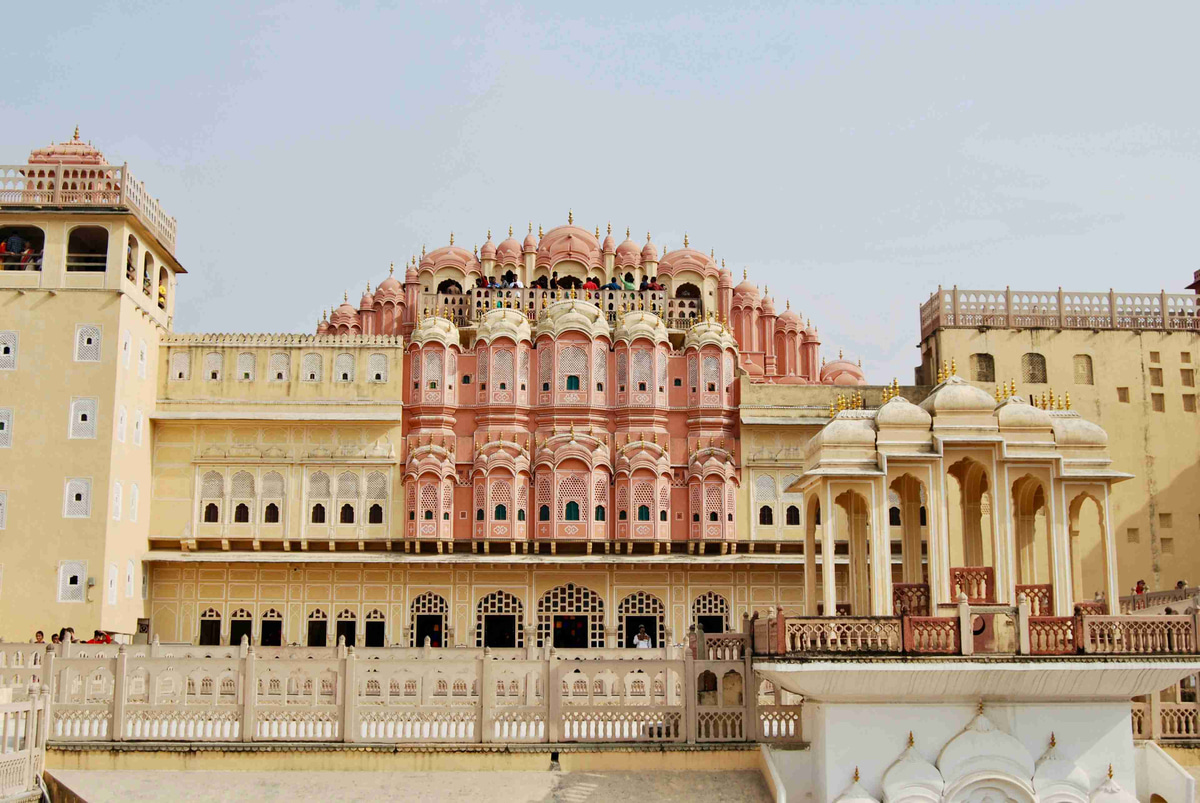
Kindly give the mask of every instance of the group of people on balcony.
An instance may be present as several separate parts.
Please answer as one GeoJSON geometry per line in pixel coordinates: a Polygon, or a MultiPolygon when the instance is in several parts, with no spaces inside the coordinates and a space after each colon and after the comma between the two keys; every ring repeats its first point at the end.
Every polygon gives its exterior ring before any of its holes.
{"type": "MultiPolygon", "coordinates": [[[[582,283],[578,278],[569,276],[560,278],[556,270],[549,277],[543,276],[536,279],[530,284],[530,288],[547,290],[568,289],[582,289],[586,291],[610,290],[615,291],[662,291],[666,289],[655,277],[642,277],[639,283],[635,283],[632,274],[627,274],[621,281],[614,277],[606,283],[599,277],[588,276],[582,283]]],[[[500,277],[477,277],[475,285],[476,289],[524,289],[525,285],[510,272],[500,277]]],[[[460,292],[456,286],[448,286],[445,291],[449,293],[460,292]]]]}
{"type": "Polygon", "coordinates": [[[0,261],[3,265],[3,270],[24,270],[37,271],[41,270],[42,259],[40,251],[35,250],[33,243],[16,233],[12,233],[7,237],[0,240],[0,261]]]}

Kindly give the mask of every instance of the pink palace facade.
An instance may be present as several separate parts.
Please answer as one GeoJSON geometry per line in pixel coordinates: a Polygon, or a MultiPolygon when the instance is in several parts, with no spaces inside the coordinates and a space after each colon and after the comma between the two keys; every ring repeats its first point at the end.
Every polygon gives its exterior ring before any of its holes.
{"type": "Polygon", "coordinates": [[[653,545],[653,552],[675,541],[733,543],[736,493],[739,481],[737,372],[765,384],[865,385],[861,367],[846,360],[822,362],[818,330],[788,306],[783,312],[748,279],[735,286],[730,272],[708,255],[687,246],[660,256],[654,242],[620,244],[569,223],[520,242],[511,236],[496,246],[490,236],[477,255],[451,243],[412,260],[401,283],[392,274],[362,296],[357,309],[347,300],[319,323],[318,335],[403,335],[407,348],[404,368],[406,544],[470,539],[484,547],[534,542],[596,544],[653,545]],[[642,290],[584,289],[588,277],[640,286],[643,276],[663,288],[642,290]],[[483,288],[478,283],[492,278],[519,287],[483,288]],[[472,439],[471,455],[454,454],[465,437],[472,439]],[[555,276],[556,290],[529,286],[555,276]]]}

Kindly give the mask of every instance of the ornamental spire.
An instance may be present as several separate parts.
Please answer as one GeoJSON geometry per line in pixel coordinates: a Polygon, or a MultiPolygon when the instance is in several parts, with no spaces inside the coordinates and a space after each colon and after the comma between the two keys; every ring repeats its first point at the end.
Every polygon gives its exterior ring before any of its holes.
{"type": "Polygon", "coordinates": [[[569,209],[568,218],[568,223],[573,226],[573,210],[569,209]]]}

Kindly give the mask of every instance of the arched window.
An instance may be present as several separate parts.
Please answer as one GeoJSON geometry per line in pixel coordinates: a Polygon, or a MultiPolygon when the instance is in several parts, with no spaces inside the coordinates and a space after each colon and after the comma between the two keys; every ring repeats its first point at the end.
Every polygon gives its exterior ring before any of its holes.
{"type": "Polygon", "coordinates": [[[1027,353],[1022,355],[1021,361],[1022,371],[1022,378],[1024,382],[1035,384],[1043,384],[1047,382],[1047,372],[1045,358],[1043,355],[1036,353],[1027,353]]]}
{"type": "Polygon", "coordinates": [[[323,504],[318,503],[313,506],[311,514],[311,523],[316,524],[321,524],[325,523],[326,511],[323,504]]]}
{"type": "Polygon", "coordinates": [[[353,524],[355,520],[354,505],[347,503],[342,505],[340,512],[340,524],[353,524]]]}
{"type": "Polygon", "coordinates": [[[618,512],[618,520],[623,521],[627,520],[627,511],[623,509],[618,512]]]}
{"type": "Polygon", "coordinates": [[[368,524],[383,524],[383,507],[377,503],[370,506],[368,516],[368,524]]]}
{"type": "Polygon", "coordinates": [[[494,520],[501,521],[507,520],[507,507],[503,504],[497,504],[494,509],[494,520]]]}
{"type": "Polygon", "coordinates": [[[639,505],[637,509],[637,521],[651,521],[649,506],[645,505],[639,505]]]}
{"type": "Polygon", "coordinates": [[[204,523],[219,523],[219,510],[217,504],[209,502],[205,507],[203,519],[204,523]]]}
{"type": "Polygon", "coordinates": [[[580,511],[578,502],[574,501],[570,501],[566,503],[564,511],[564,519],[567,521],[580,521],[580,511]]]}
{"type": "Polygon", "coordinates": [[[1090,385],[1094,384],[1093,365],[1091,356],[1084,354],[1079,354],[1074,356],[1074,376],[1076,384],[1090,385]]]}
{"type": "Polygon", "coordinates": [[[595,507],[595,511],[594,520],[597,522],[605,522],[605,507],[602,505],[598,505],[595,507]]]}
{"type": "Polygon", "coordinates": [[[985,353],[977,353],[970,356],[970,367],[972,380],[982,382],[995,382],[995,377],[994,359],[991,354],[985,353]]]}
{"type": "Polygon", "coordinates": [[[234,519],[234,523],[249,523],[249,508],[247,504],[243,503],[239,503],[235,508],[234,519]]]}
{"type": "Polygon", "coordinates": [[[538,520],[541,521],[550,521],[550,509],[548,505],[543,505],[539,507],[538,520]]]}
{"type": "Polygon", "coordinates": [[[66,258],[66,270],[70,272],[78,271],[87,272],[104,272],[106,268],[108,240],[108,230],[99,226],[80,226],[70,230],[66,258]]]}
{"type": "Polygon", "coordinates": [[[266,507],[264,513],[264,523],[279,523],[279,509],[277,504],[273,503],[269,503],[266,507]]]}
{"type": "Polygon", "coordinates": [[[430,509],[425,509],[423,517],[426,520],[431,520],[434,518],[433,511],[430,509]]]}
{"type": "Polygon", "coordinates": [[[768,526],[773,525],[773,509],[768,505],[764,505],[760,507],[758,520],[760,525],[766,525],[768,526]]]}
{"type": "Polygon", "coordinates": [[[571,391],[578,391],[580,388],[580,377],[576,375],[568,375],[566,378],[566,390],[571,391]]]}
{"type": "Polygon", "coordinates": [[[660,511],[659,518],[660,522],[666,522],[668,519],[668,514],[665,509],[660,511]]]}
{"type": "Polygon", "coordinates": [[[901,518],[901,513],[899,508],[894,506],[889,508],[889,526],[901,526],[902,523],[901,518]]]}
{"type": "Polygon", "coordinates": [[[786,511],[786,526],[798,526],[801,524],[800,517],[800,512],[797,506],[791,504],[786,511]]]}
{"type": "Polygon", "coordinates": [[[169,275],[166,268],[160,266],[158,280],[158,299],[157,303],[160,308],[165,310],[167,306],[168,280],[169,275]]]}
{"type": "Polygon", "coordinates": [[[524,509],[518,509],[517,514],[517,520],[522,522],[526,520],[526,514],[524,509]]]}
{"type": "Polygon", "coordinates": [[[485,521],[485,516],[483,508],[476,508],[476,521],[485,521]]]}

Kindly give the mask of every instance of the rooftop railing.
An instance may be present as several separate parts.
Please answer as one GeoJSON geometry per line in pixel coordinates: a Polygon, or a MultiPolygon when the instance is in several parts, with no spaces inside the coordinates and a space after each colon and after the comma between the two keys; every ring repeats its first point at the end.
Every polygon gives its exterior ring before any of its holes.
{"type": "Polygon", "coordinates": [[[968,290],[955,287],[948,289],[939,287],[921,307],[921,330],[923,339],[939,328],[1031,328],[1114,330],[1200,331],[1200,296],[1193,294],[1141,293],[1050,290],[1046,291],[998,290],[968,290]]]}
{"type": "Polygon", "coordinates": [[[165,213],[158,201],[149,195],[144,184],[133,176],[126,165],[117,166],[101,165],[26,164],[22,165],[0,165],[0,207],[98,207],[128,209],[151,231],[173,255],[176,245],[176,220],[165,213]]]}
{"type": "MultiPolygon", "coordinates": [[[[705,306],[700,298],[675,298],[665,290],[628,291],[604,289],[594,290],[574,289],[508,288],[471,288],[461,293],[436,293],[436,309],[443,314],[449,314],[458,326],[474,326],[487,310],[502,308],[513,309],[522,313],[532,322],[536,321],[543,307],[561,300],[572,299],[590,302],[601,308],[610,324],[615,324],[622,311],[642,310],[652,312],[662,318],[668,329],[685,329],[705,315],[705,306]]],[[[434,312],[428,306],[423,312],[427,314],[434,312]]]]}

